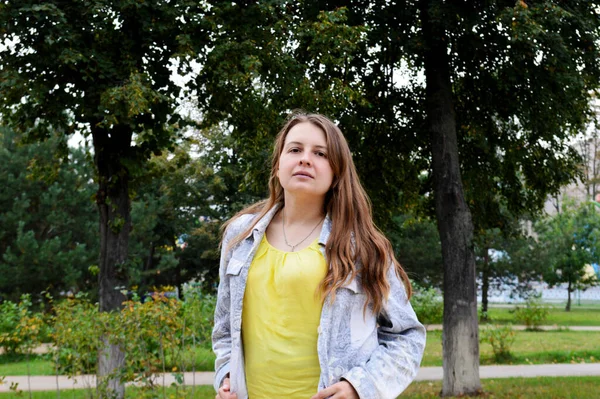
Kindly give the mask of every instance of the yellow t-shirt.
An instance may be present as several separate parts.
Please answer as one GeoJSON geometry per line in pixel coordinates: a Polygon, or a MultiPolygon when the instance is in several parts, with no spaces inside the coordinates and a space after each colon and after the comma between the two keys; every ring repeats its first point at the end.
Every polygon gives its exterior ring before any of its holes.
{"type": "Polygon", "coordinates": [[[318,329],[322,307],[320,296],[316,294],[318,286],[326,274],[327,266],[316,239],[309,247],[297,252],[284,252],[271,246],[265,236],[261,242],[250,266],[243,303],[242,334],[244,349],[246,380],[250,399],[274,398],[307,399],[317,393],[320,371],[317,349],[318,329]]]}

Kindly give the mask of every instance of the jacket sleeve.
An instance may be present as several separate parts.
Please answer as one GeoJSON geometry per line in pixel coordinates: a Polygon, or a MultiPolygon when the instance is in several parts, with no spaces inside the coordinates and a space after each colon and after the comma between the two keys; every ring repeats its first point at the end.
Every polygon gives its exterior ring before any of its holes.
{"type": "Polygon", "coordinates": [[[230,315],[230,293],[229,280],[226,272],[231,252],[227,250],[231,236],[231,224],[226,231],[224,237],[221,250],[219,274],[219,281],[217,299],[214,317],[214,325],[212,335],[212,348],[216,356],[215,365],[215,376],[214,385],[215,391],[217,391],[230,370],[231,340],[230,315]]]}
{"type": "Polygon", "coordinates": [[[388,280],[390,284],[390,295],[377,319],[378,325],[378,346],[373,352],[367,362],[349,370],[342,378],[352,384],[361,399],[396,398],[413,380],[417,374],[425,348],[426,338],[426,330],[418,320],[409,301],[403,284],[396,274],[394,268],[390,267],[388,273],[388,280]]]}

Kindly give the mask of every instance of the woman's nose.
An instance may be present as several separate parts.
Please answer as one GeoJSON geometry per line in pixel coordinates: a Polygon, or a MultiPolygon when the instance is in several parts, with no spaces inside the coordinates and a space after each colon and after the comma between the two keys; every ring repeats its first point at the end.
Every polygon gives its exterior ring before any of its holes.
{"type": "Polygon", "coordinates": [[[304,153],[300,159],[300,164],[303,165],[310,165],[311,163],[310,158],[310,154],[306,153],[304,153]]]}

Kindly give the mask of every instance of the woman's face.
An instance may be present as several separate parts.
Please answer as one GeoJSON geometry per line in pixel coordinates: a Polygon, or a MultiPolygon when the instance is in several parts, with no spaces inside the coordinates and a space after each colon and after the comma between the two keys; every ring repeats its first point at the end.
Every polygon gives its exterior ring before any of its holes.
{"type": "Polygon", "coordinates": [[[326,137],[324,132],[318,127],[309,122],[302,122],[291,128],[286,137],[282,153],[279,158],[279,167],[277,174],[281,185],[287,193],[320,197],[324,197],[332,184],[334,175],[328,159],[326,137]]]}

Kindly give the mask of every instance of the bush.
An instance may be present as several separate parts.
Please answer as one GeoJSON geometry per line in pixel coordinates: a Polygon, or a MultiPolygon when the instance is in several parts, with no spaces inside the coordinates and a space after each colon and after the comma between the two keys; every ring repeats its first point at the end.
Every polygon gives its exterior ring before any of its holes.
{"type": "Polygon", "coordinates": [[[478,308],[478,314],[479,322],[482,323],[491,323],[493,320],[490,314],[489,315],[489,311],[483,311],[483,309],[482,308],[478,308]]]}
{"type": "Polygon", "coordinates": [[[44,334],[45,330],[45,322],[40,314],[35,314],[30,310],[32,303],[29,295],[23,295],[18,304],[10,301],[4,301],[0,306],[0,346],[4,349],[5,353],[11,354],[20,353],[28,353],[35,347],[39,345],[44,334]]]}
{"type": "Polygon", "coordinates": [[[504,362],[512,359],[510,348],[514,342],[515,338],[515,332],[512,328],[512,325],[508,324],[509,325],[500,325],[490,326],[481,330],[481,336],[480,341],[490,343],[496,360],[498,362],[504,362]]]}
{"type": "Polygon", "coordinates": [[[211,336],[214,323],[214,313],[216,305],[216,295],[203,293],[199,287],[189,285],[185,285],[183,289],[184,300],[183,307],[183,316],[186,323],[192,331],[192,335],[188,337],[189,343],[193,345],[199,345],[205,348],[211,348],[212,341],[211,336]]]}
{"type": "Polygon", "coordinates": [[[442,322],[443,316],[443,302],[438,292],[433,288],[425,288],[415,283],[412,283],[414,289],[414,293],[411,299],[411,303],[420,322],[424,324],[438,324],[442,322]]]}
{"type": "Polygon", "coordinates": [[[136,296],[131,300],[124,302],[122,312],[100,313],[96,304],[92,304],[84,295],[71,298],[54,305],[54,330],[52,336],[55,348],[54,357],[58,373],[73,375],[81,373],[94,373],[97,361],[97,355],[102,343],[102,335],[106,336],[111,343],[119,344],[126,353],[126,363],[123,369],[118,372],[118,377],[124,381],[133,381],[151,385],[152,376],[159,372],[179,372],[189,368],[207,367],[196,363],[196,357],[186,358],[182,355],[189,345],[210,349],[214,310],[216,302],[215,296],[204,294],[199,290],[191,288],[185,291],[185,302],[156,293],[142,304],[136,296]]]}
{"type": "Polygon", "coordinates": [[[54,347],[53,355],[57,372],[73,376],[82,373],[95,373],[101,328],[99,321],[98,308],[96,304],[92,304],[85,295],[78,295],[75,297],[66,299],[54,305],[53,329],[52,336],[54,347]]]}
{"type": "Polygon", "coordinates": [[[111,340],[122,345],[126,353],[126,365],[120,376],[126,381],[134,381],[152,385],[152,376],[159,372],[175,372],[181,369],[181,355],[183,348],[183,341],[186,335],[190,334],[189,327],[184,323],[181,301],[157,293],[144,303],[137,301],[128,301],[124,303],[124,308],[117,317],[119,326],[113,328],[111,340]],[[166,361],[169,356],[173,365],[167,370],[166,361]]]}
{"type": "Polygon", "coordinates": [[[17,304],[11,301],[4,301],[0,306],[0,345],[6,353],[15,353],[18,351],[19,343],[15,341],[12,332],[16,329],[21,317],[22,304],[24,304],[25,312],[30,304],[25,303],[26,297],[22,297],[21,303],[17,304]]]}
{"type": "Polygon", "coordinates": [[[549,313],[549,309],[541,300],[541,295],[532,295],[527,300],[524,307],[520,306],[517,306],[514,311],[516,320],[525,325],[530,330],[538,330],[540,325],[546,321],[549,313]]]}

